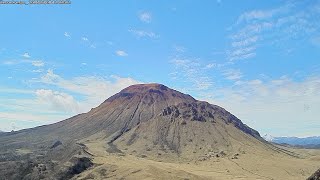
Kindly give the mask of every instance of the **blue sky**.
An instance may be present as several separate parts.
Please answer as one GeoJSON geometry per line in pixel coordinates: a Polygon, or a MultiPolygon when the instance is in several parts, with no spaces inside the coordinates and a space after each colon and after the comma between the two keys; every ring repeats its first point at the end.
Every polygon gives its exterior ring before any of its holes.
{"type": "Polygon", "coordinates": [[[142,0],[138,1],[84,1],[74,1],[69,5],[0,5],[1,24],[0,43],[0,130],[11,131],[56,122],[79,113],[85,112],[98,105],[110,96],[131,84],[157,82],[192,95],[198,99],[222,106],[237,116],[244,122],[264,134],[276,136],[311,136],[320,135],[320,43],[320,1],[315,0],[297,1],[284,1],[274,0],[257,2],[252,0],[230,1],[225,0],[211,1],[157,1],[142,0]]]}

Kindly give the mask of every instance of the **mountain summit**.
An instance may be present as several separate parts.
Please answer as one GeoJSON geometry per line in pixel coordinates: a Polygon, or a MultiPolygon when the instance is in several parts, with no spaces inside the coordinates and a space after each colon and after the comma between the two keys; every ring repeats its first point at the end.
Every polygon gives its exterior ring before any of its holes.
{"type": "Polygon", "coordinates": [[[116,144],[126,149],[131,149],[137,151],[135,144],[149,147],[151,144],[155,144],[161,149],[165,148],[181,153],[186,149],[190,149],[186,144],[201,146],[205,144],[214,147],[214,143],[225,146],[228,145],[227,134],[222,133],[228,131],[238,131],[243,136],[249,135],[256,139],[261,140],[259,133],[245,125],[237,118],[222,108],[208,103],[196,100],[189,95],[184,94],[160,84],[138,84],[126,88],[108,99],[99,106],[88,113],[77,117],[78,121],[74,121],[73,129],[91,126],[91,128],[86,128],[87,136],[103,131],[106,138],[106,142],[109,144],[113,143],[114,148],[116,144]],[[87,121],[82,121],[85,119],[90,120],[89,125],[87,121]]]}

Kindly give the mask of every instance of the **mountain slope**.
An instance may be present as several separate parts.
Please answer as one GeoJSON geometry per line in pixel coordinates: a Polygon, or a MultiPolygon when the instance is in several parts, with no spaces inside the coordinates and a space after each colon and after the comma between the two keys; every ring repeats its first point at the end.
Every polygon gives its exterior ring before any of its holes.
{"type": "Polygon", "coordinates": [[[191,159],[196,158],[208,152],[218,152],[229,153],[233,152],[238,153],[236,146],[240,146],[240,143],[258,143],[262,140],[257,132],[245,125],[241,123],[241,121],[220,107],[211,105],[205,102],[194,102],[190,103],[181,103],[177,105],[170,106],[162,110],[162,112],[151,120],[140,124],[113,142],[121,149],[126,149],[127,152],[132,151],[153,157],[162,154],[177,156],[181,158],[191,159]],[[231,141],[236,138],[237,142],[231,141]]]}
{"type": "MultiPolygon", "coordinates": [[[[10,147],[19,146],[19,143],[10,144],[10,139],[14,139],[21,138],[28,141],[31,146],[41,146],[45,145],[49,146],[54,140],[58,140],[70,143],[82,139],[89,137],[98,133],[102,133],[109,143],[114,141],[126,132],[142,123],[165,117],[164,112],[166,108],[174,108],[178,110],[178,107],[189,108],[181,111],[187,113],[178,118],[193,121],[212,121],[216,118],[214,122],[218,120],[222,121],[226,124],[230,123],[235,126],[240,130],[260,139],[259,133],[241,123],[241,121],[223,109],[217,106],[213,106],[206,103],[201,103],[190,96],[181,93],[158,84],[149,84],[147,85],[136,85],[128,87],[105,101],[101,105],[87,113],[78,115],[66,120],[50,125],[20,131],[12,133],[6,138],[0,139],[0,143],[4,143],[10,147]],[[198,111],[201,105],[205,108],[210,108],[202,112],[198,111]]],[[[22,145],[25,142],[21,141],[22,145]]]]}

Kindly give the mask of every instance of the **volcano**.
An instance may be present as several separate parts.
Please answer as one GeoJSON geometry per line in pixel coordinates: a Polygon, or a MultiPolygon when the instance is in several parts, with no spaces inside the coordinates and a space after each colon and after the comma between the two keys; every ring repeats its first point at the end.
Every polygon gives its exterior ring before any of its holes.
{"type": "MultiPolygon", "coordinates": [[[[0,134],[0,172],[8,179],[38,179],[51,177],[59,179],[79,178],[83,175],[102,178],[108,174],[103,172],[87,174],[106,162],[118,157],[141,158],[156,162],[183,163],[210,161],[220,161],[224,159],[237,160],[251,155],[266,154],[270,155],[279,154],[286,157],[299,158],[299,154],[270,144],[261,138],[258,132],[244,124],[236,117],[221,107],[197,100],[190,96],[169,88],[160,84],[138,84],[126,88],[106,100],[102,104],[86,113],[78,115],[54,124],[8,133],[0,134]]],[[[192,174],[185,174],[189,177],[201,178],[192,174]]],[[[113,166],[107,166],[111,174],[113,166]]]]}

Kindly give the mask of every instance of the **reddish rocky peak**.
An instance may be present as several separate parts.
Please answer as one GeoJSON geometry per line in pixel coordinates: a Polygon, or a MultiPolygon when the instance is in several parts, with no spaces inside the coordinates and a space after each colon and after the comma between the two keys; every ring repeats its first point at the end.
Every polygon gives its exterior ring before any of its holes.
{"type": "Polygon", "coordinates": [[[184,100],[189,102],[191,101],[195,101],[195,99],[189,95],[185,94],[182,93],[173,89],[167,87],[167,86],[160,84],[154,83],[150,83],[152,84],[138,84],[130,86],[126,88],[119,92],[116,96],[126,96],[124,97],[138,95],[138,96],[142,95],[163,97],[164,99],[161,100],[168,99],[175,100],[179,99],[180,100],[184,100]]]}
{"type": "Polygon", "coordinates": [[[165,106],[171,105],[175,105],[181,102],[192,102],[196,101],[194,98],[189,95],[180,92],[170,88],[164,85],[155,83],[150,83],[152,84],[140,84],[132,85],[124,89],[118,93],[106,100],[105,102],[112,102],[116,100],[129,100],[136,99],[138,103],[140,100],[144,99],[144,101],[149,101],[153,103],[157,101],[157,103],[162,103],[167,105],[165,106]]]}
{"type": "Polygon", "coordinates": [[[126,88],[121,91],[123,93],[145,93],[149,91],[149,92],[156,91],[167,91],[169,88],[161,84],[153,83],[149,83],[151,84],[140,84],[132,85],[126,88]]]}

